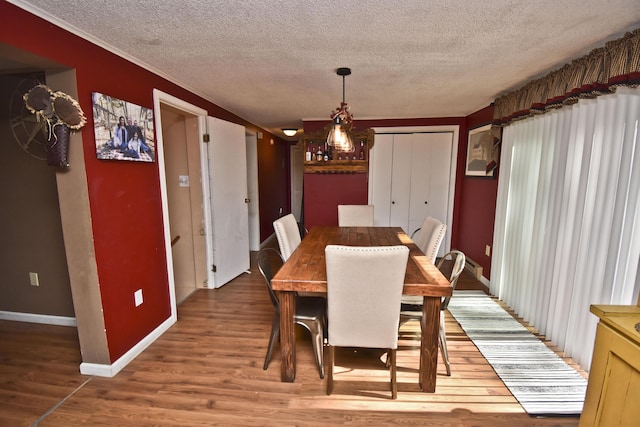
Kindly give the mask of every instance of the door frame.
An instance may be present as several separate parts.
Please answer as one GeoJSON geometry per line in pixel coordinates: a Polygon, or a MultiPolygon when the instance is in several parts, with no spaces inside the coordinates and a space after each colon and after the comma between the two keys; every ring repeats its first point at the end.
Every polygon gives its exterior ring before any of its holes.
{"type": "MultiPolygon", "coordinates": [[[[453,227],[453,215],[455,195],[456,174],[457,170],[458,150],[460,127],[459,125],[442,125],[438,126],[418,126],[396,127],[373,127],[375,134],[396,134],[419,133],[437,133],[452,132],[452,147],[450,163],[449,188],[449,198],[447,208],[447,219],[446,217],[447,232],[443,241],[445,253],[450,250],[453,227]]],[[[368,195],[370,201],[372,197],[371,190],[371,185],[369,184],[368,195]]],[[[370,168],[369,173],[369,183],[373,182],[370,176],[373,172],[370,168]]],[[[370,165],[373,160],[370,158],[370,165]]],[[[373,151],[370,156],[374,156],[373,151]]]]}
{"type": "Polygon", "coordinates": [[[247,193],[250,200],[249,205],[249,222],[248,226],[249,236],[249,247],[250,251],[260,251],[260,223],[259,200],[259,182],[258,169],[257,132],[245,128],[245,133],[247,161],[247,193]]]}
{"type": "MultiPolygon", "coordinates": [[[[177,310],[171,241],[165,163],[163,148],[164,144],[162,132],[161,109],[161,104],[167,105],[188,114],[198,117],[198,128],[201,170],[201,179],[203,200],[209,200],[208,166],[207,157],[203,140],[203,136],[206,132],[206,123],[207,111],[157,89],[153,89],[154,116],[157,142],[156,153],[156,158],[158,166],[162,212],[164,230],[165,252],[170,299],[171,313],[171,318],[177,321],[177,310]]],[[[212,265],[213,256],[212,252],[211,219],[211,213],[207,203],[203,203],[204,230],[205,236],[206,265],[212,265]]],[[[207,267],[207,287],[211,289],[213,282],[213,274],[207,267]]]]}

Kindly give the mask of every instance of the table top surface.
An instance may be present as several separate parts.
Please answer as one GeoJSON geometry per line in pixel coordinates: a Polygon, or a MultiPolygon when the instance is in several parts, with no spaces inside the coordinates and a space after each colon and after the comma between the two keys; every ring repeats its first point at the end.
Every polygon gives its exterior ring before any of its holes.
{"type": "Polygon", "coordinates": [[[283,291],[326,292],[326,274],[325,249],[326,245],[369,246],[392,246],[401,244],[407,246],[410,250],[403,291],[404,294],[437,297],[452,295],[452,288],[449,282],[435,266],[420,250],[404,231],[399,227],[354,227],[316,226],[303,238],[300,244],[281,268],[272,279],[272,286],[275,291],[283,291]]]}

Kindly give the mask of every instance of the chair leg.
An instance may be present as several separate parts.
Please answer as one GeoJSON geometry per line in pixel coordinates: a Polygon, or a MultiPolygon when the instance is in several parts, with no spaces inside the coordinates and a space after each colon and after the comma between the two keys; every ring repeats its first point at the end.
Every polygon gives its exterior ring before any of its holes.
{"type": "Polygon", "coordinates": [[[313,341],[313,346],[317,365],[319,372],[320,379],[323,379],[325,374],[324,375],[323,352],[324,346],[323,342],[324,342],[322,322],[318,321],[313,325],[313,329],[311,333],[313,341]]]}
{"type": "Polygon", "coordinates": [[[306,329],[310,333],[317,366],[320,378],[323,379],[324,377],[323,350],[324,342],[323,322],[320,320],[314,321],[306,319],[299,319],[296,323],[306,329]]]}
{"type": "Polygon", "coordinates": [[[388,353],[390,361],[391,385],[392,399],[397,399],[397,393],[396,370],[396,349],[390,349],[388,353]]]}
{"type": "Polygon", "coordinates": [[[327,386],[326,391],[327,395],[331,395],[333,391],[333,373],[334,363],[335,351],[335,347],[331,346],[328,346],[327,371],[327,386]]]}
{"type": "Polygon", "coordinates": [[[275,342],[279,337],[280,323],[280,317],[276,314],[273,318],[271,332],[267,352],[264,363],[263,368],[266,371],[270,362],[275,342]]]}
{"type": "Polygon", "coordinates": [[[447,376],[451,376],[451,371],[446,341],[446,333],[445,326],[444,311],[441,311],[440,323],[439,332],[439,345],[441,352],[444,364],[445,364],[447,376]]]}

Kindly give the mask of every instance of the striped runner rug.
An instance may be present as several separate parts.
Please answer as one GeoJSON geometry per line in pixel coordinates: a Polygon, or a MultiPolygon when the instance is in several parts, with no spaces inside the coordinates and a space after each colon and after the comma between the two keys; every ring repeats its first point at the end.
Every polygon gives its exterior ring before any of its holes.
{"type": "Polygon", "coordinates": [[[558,416],[579,415],[582,410],[588,380],[584,378],[491,298],[481,291],[455,291],[448,307],[450,312],[524,409],[528,414],[538,416],[558,416]]]}

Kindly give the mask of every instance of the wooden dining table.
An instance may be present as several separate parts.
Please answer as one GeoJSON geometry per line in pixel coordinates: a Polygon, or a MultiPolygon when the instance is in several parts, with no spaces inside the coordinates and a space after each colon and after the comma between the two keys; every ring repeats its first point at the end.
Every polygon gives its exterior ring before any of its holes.
{"type": "Polygon", "coordinates": [[[282,382],[294,382],[296,372],[296,342],[294,318],[295,308],[295,296],[297,292],[327,293],[327,284],[325,250],[326,245],[370,246],[381,246],[406,245],[410,250],[403,290],[403,294],[423,297],[422,330],[420,351],[419,384],[423,392],[435,392],[436,382],[441,297],[453,294],[451,284],[400,227],[355,227],[315,226],[310,230],[290,257],[272,279],[272,287],[279,294],[280,310],[281,377],[282,382]]]}

